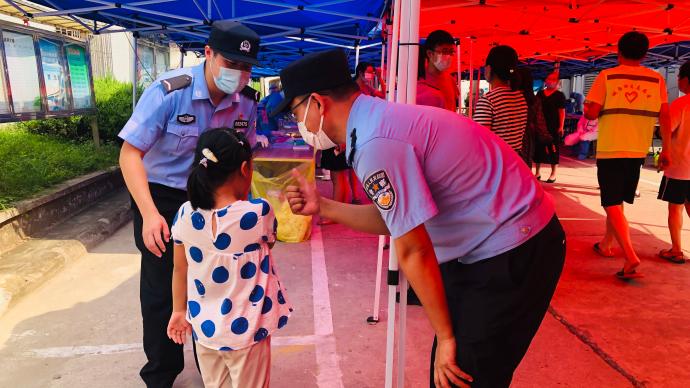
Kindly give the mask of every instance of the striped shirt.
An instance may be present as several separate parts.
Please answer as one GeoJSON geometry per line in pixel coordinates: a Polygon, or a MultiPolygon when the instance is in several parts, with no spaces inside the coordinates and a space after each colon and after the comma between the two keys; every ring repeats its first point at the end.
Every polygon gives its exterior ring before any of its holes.
{"type": "Polygon", "coordinates": [[[513,148],[517,152],[521,151],[523,136],[527,125],[528,107],[521,91],[514,91],[507,87],[496,87],[478,100],[473,117],[474,121],[486,127],[495,133],[513,148]]]}

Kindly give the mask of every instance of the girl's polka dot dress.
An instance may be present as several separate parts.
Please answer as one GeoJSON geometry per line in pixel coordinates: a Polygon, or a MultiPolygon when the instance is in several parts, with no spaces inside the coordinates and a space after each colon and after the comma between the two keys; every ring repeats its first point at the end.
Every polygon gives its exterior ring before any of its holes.
{"type": "Polygon", "coordinates": [[[271,206],[263,198],[249,201],[238,201],[225,208],[212,210],[193,209],[189,202],[182,205],[173,222],[172,233],[175,244],[184,244],[188,265],[188,299],[187,320],[192,324],[194,339],[207,348],[219,350],[236,350],[251,346],[267,337],[287,324],[292,308],[278,277],[268,244],[275,241],[277,223],[271,206]],[[217,225],[215,236],[212,226],[214,212],[217,225]]]}

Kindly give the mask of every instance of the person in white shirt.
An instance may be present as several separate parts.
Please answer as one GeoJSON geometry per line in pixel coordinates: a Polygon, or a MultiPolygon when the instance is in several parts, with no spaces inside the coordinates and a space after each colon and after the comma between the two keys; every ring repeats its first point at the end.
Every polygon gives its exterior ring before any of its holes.
{"type": "Polygon", "coordinates": [[[679,89],[686,95],[675,100],[670,106],[672,135],[670,141],[670,153],[673,164],[664,171],[664,176],[661,183],[658,198],[667,202],[669,211],[668,222],[673,247],[659,251],[660,257],[674,263],[683,264],[685,260],[681,244],[681,232],[683,221],[683,207],[690,216],[690,60],[679,69],[678,82],[679,89]]]}

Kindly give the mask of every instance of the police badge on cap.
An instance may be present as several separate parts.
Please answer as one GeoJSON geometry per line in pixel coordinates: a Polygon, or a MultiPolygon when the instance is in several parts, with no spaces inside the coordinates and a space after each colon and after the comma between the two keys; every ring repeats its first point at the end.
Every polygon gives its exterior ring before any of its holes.
{"type": "Polygon", "coordinates": [[[208,46],[228,60],[249,63],[253,65],[258,65],[257,54],[258,56],[260,38],[253,30],[239,23],[225,20],[227,21],[218,21],[213,23],[208,42],[208,46]]]}

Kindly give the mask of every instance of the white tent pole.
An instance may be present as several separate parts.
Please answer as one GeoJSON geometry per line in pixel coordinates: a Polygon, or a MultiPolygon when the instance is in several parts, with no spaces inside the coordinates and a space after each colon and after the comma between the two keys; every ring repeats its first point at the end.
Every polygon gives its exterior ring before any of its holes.
{"type": "MultiPolygon", "coordinates": [[[[406,86],[401,90],[405,94],[405,103],[410,104],[416,104],[417,78],[418,78],[419,34],[420,0],[406,0],[403,5],[405,9],[401,14],[401,30],[402,42],[406,44],[402,49],[401,63],[407,63],[407,72],[400,77],[404,80],[406,86]],[[406,58],[404,62],[402,58],[406,58]]],[[[397,366],[398,370],[397,384],[397,388],[404,388],[405,382],[405,363],[406,333],[407,301],[407,295],[408,285],[407,280],[403,273],[399,271],[400,295],[398,327],[398,355],[397,366]]],[[[397,264],[397,255],[394,257],[397,264]]]]}
{"type": "Polygon", "coordinates": [[[462,113],[462,88],[461,65],[461,52],[460,37],[456,41],[456,48],[457,70],[457,86],[460,98],[458,102],[458,108],[457,106],[458,113],[462,113]]]}
{"type": "Polygon", "coordinates": [[[477,102],[479,98],[480,85],[481,81],[481,68],[479,67],[477,67],[477,75],[476,82],[477,86],[475,92],[475,107],[477,102]]]}
{"type": "MultiPolygon", "coordinates": [[[[377,259],[376,284],[375,288],[374,303],[372,315],[367,320],[368,323],[375,324],[379,322],[380,297],[381,283],[382,265],[385,242],[386,242],[386,236],[380,235],[378,240],[377,259]]],[[[381,41],[381,57],[380,66],[382,73],[385,68],[385,63],[386,41],[381,41]]],[[[384,18],[382,21],[382,28],[388,29],[384,18]]]]}
{"type": "Polygon", "coordinates": [[[360,53],[360,47],[358,42],[356,42],[355,47],[355,68],[357,67],[359,63],[360,53]]]}
{"type": "Polygon", "coordinates": [[[398,64],[399,40],[400,36],[399,32],[400,26],[400,20],[401,0],[394,0],[393,25],[391,44],[391,48],[389,57],[388,82],[388,88],[389,92],[388,97],[388,101],[396,101],[397,70],[398,64]]]}
{"type": "Polygon", "coordinates": [[[468,106],[469,117],[472,118],[473,114],[473,86],[474,88],[473,82],[474,78],[473,49],[473,41],[470,37],[470,60],[469,69],[470,73],[469,77],[470,81],[469,93],[468,97],[469,107],[468,106]]]}
{"type": "Polygon", "coordinates": [[[420,0],[409,0],[409,15],[407,44],[408,56],[408,75],[407,96],[406,102],[409,104],[416,104],[416,96],[418,72],[419,40],[419,28],[420,6],[420,0]]]}
{"type": "Polygon", "coordinates": [[[381,283],[382,267],[384,248],[386,237],[380,234],[378,241],[377,258],[377,267],[375,283],[376,284],[375,288],[374,303],[372,314],[367,320],[368,323],[373,325],[379,322],[380,297],[381,283]]]}
{"type": "Polygon", "coordinates": [[[132,111],[135,108],[137,99],[137,72],[138,52],[137,54],[138,40],[135,33],[133,36],[133,42],[132,46],[133,50],[132,73],[132,111]]]}
{"type": "MultiPolygon", "coordinates": [[[[398,263],[395,254],[392,238],[389,253],[389,260],[387,281],[388,287],[388,304],[387,327],[386,352],[385,388],[393,388],[393,372],[394,354],[395,332],[396,288],[398,281],[396,274],[398,270],[398,263]]],[[[389,59],[388,80],[388,101],[396,101],[397,94],[396,83],[397,85],[396,76],[397,71],[400,31],[400,20],[401,4],[402,0],[394,0],[392,8],[393,27],[389,59]]]]}
{"type": "Polygon", "coordinates": [[[409,0],[401,0],[401,8],[399,24],[400,31],[399,34],[399,49],[398,60],[400,65],[398,69],[398,86],[396,94],[396,103],[407,103],[407,89],[409,78],[408,73],[409,69],[408,65],[409,55],[409,0]]]}

